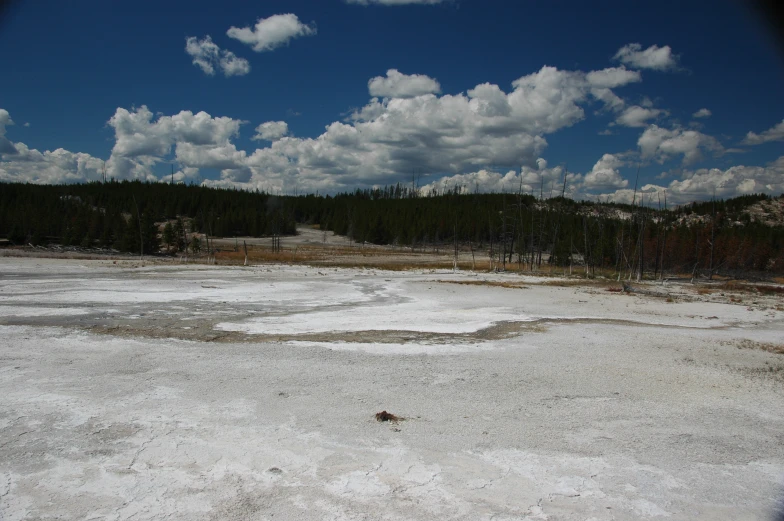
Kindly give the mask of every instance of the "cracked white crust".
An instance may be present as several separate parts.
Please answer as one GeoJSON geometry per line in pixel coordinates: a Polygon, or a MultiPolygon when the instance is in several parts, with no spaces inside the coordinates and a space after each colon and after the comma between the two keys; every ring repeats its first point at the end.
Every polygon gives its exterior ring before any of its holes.
{"type": "MultiPolygon", "coordinates": [[[[394,344],[329,341],[317,342],[211,342],[94,334],[80,327],[98,304],[77,297],[89,293],[90,278],[76,263],[42,263],[58,273],[55,286],[23,300],[18,277],[0,279],[0,303],[34,307],[52,305],[46,291],[62,292],[55,315],[29,314],[29,325],[0,325],[0,509],[2,521],[56,517],[63,519],[278,520],[311,519],[458,520],[765,519],[772,509],[784,475],[784,393],[781,382],[756,370],[777,363],[781,355],[735,347],[735,338],[770,342],[782,336],[781,313],[715,304],[707,310],[698,303],[676,305],[653,299],[575,288],[534,287],[524,290],[433,283],[433,274],[379,274],[341,270],[317,279],[328,306],[339,305],[358,315],[369,302],[395,310],[399,288],[410,288],[412,297],[440,302],[440,310],[494,307],[545,316],[586,316],[586,300],[592,313],[618,322],[554,321],[540,330],[520,330],[510,336],[457,345],[447,335],[394,344]],[[374,414],[382,409],[407,418],[395,425],[375,422],[374,414]],[[718,320],[736,327],[709,329],[703,325],[718,320]],[[665,320],[681,327],[657,325],[665,320]]],[[[245,309],[244,276],[255,291],[265,284],[292,289],[316,269],[275,267],[268,272],[210,268],[211,287],[231,283],[235,301],[224,304],[215,288],[204,288],[210,304],[200,299],[201,272],[173,275],[166,270],[112,270],[101,273],[106,290],[130,293],[138,286],[155,292],[150,302],[124,295],[111,312],[121,319],[151,323],[165,311],[182,318],[213,306],[222,314],[245,309]],[[180,287],[192,288],[181,300],[160,297],[180,287]]],[[[279,311],[307,320],[307,295],[274,295],[279,311]]],[[[4,273],[29,260],[0,261],[4,273]]]]}

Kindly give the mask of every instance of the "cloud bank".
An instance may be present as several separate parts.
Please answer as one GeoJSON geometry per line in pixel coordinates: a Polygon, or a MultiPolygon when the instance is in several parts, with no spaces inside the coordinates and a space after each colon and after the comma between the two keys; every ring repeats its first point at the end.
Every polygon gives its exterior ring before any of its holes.
{"type": "MultiPolygon", "coordinates": [[[[711,135],[667,123],[668,110],[655,108],[648,98],[630,106],[620,93],[625,86],[643,81],[640,71],[625,66],[661,68],[675,59],[668,47],[643,49],[632,44],[619,51],[620,66],[589,71],[563,70],[548,66],[514,80],[508,88],[485,82],[459,93],[443,93],[440,83],[430,76],[391,69],[367,82],[370,99],[341,120],[329,123],[318,137],[293,136],[286,121],[265,121],[256,126],[248,141],[260,143],[247,151],[236,147],[246,121],[185,110],[171,115],[156,115],[147,107],[117,108],[106,124],[114,131],[114,145],[105,164],[111,178],[156,180],[163,164],[177,164],[176,180],[212,185],[279,192],[334,192],[401,182],[409,184],[412,173],[421,177],[427,191],[459,186],[461,190],[500,191],[558,194],[566,182],[566,195],[578,198],[631,200],[636,166],[677,162],[690,169],[701,160],[733,152],[711,135]],[[610,114],[616,127],[639,129],[635,150],[599,151],[592,169],[581,172],[568,171],[561,165],[549,167],[544,157],[549,136],[584,121],[588,107],[596,114],[610,114]]],[[[5,137],[14,121],[6,110],[0,109],[0,179],[44,183],[76,182],[100,179],[104,161],[98,158],[61,149],[41,152],[5,137]]],[[[677,171],[681,177],[668,186],[644,185],[642,191],[668,190],[672,199],[717,195],[728,196],[756,191],[780,192],[783,159],[765,166],[736,166],[725,170],[703,169],[677,171]]],[[[268,50],[303,32],[293,14],[262,19],[246,36],[247,43],[268,50]],[[288,29],[271,29],[281,18],[286,17],[288,29]]],[[[188,38],[195,64],[204,70],[225,73],[220,62],[223,52],[208,38],[188,38]]],[[[759,134],[748,132],[744,144],[756,144],[784,139],[784,122],[759,134]]],[[[702,108],[693,117],[707,117],[711,112],[702,108]]],[[[661,177],[672,177],[672,171],[663,171],[661,177]]]]}

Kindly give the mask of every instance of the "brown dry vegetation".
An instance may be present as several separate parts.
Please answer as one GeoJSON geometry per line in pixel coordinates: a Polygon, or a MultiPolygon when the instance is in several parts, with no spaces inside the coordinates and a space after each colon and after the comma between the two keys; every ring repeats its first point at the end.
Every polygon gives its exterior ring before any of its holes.
{"type": "MultiPolygon", "coordinates": [[[[257,246],[248,246],[248,263],[278,263],[301,264],[319,267],[358,267],[400,271],[419,269],[452,269],[454,265],[452,256],[448,253],[413,251],[407,248],[344,246],[324,246],[308,244],[286,249],[278,253],[273,253],[270,248],[257,246]]],[[[488,258],[480,259],[478,251],[473,261],[469,252],[461,252],[457,264],[457,270],[491,271],[491,264],[488,258]]],[[[243,265],[245,258],[243,251],[219,251],[215,256],[217,264],[243,265]]],[[[518,264],[507,264],[506,272],[515,272],[532,273],[527,270],[520,270],[518,264]]],[[[549,271],[533,272],[540,275],[548,275],[549,271]]]]}
{"type": "MultiPolygon", "coordinates": [[[[374,269],[393,271],[404,271],[420,269],[441,270],[452,270],[454,266],[453,258],[447,253],[425,252],[413,252],[407,248],[343,246],[330,245],[326,246],[307,244],[291,248],[285,248],[282,252],[274,253],[267,247],[249,246],[248,259],[249,264],[268,263],[300,264],[316,267],[340,267],[374,269]]],[[[566,287],[587,286],[602,287],[613,286],[617,283],[601,278],[585,278],[579,273],[572,278],[563,278],[562,272],[549,270],[533,271],[522,269],[515,263],[508,263],[505,272],[509,274],[520,273],[552,278],[538,284],[549,286],[566,287]]],[[[456,268],[461,271],[491,272],[498,264],[491,264],[488,258],[480,259],[478,253],[473,261],[467,252],[461,252],[456,268]]],[[[217,264],[243,265],[245,258],[244,251],[219,251],[215,256],[217,264]]],[[[459,284],[492,286],[513,289],[520,289],[524,287],[521,282],[505,281],[438,281],[459,284]]]]}
{"type": "Polygon", "coordinates": [[[752,341],[752,340],[745,339],[740,341],[736,344],[738,348],[751,349],[756,349],[761,350],[780,355],[784,355],[784,344],[769,343],[752,341]]]}
{"type": "Polygon", "coordinates": [[[763,285],[757,285],[752,288],[763,294],[772,295],[784,295],[784,287],[777,286],[763,285]]]}
{"type": "Polygon", "coordinates": [[[723,297],[727,297],[731,302],[738,303],[742,302],[744,297],[762,296],[775,297],[784,296],[784,287],[773,284],[761,284],[738,280],[728,280],[723,282],[719,282],[703,286],[695,286],[692,291],[701,296],[706,296],[719,294],[723,297]]]}
{"type": "Polygon", "coordinates": [[[431,282],[442,283],[457,284],[461,285],[484,286],[498,287],[510,289],[528,289],[529,286],[524,285],[523,283],[519,283],[504,281],[474,280],[476,281],[452,280],[454,281],[446,280],[436,280],[431,282]]]}
{"type": "Polygon", "coordinates": [[[589,284],[594,284],[598,283],[589,279],[567,279],[553,278],[555,279],[542,282],[541,285],[545,286],[564,287],[569,287],[582,285],[589,284]]]}
{"type": "MultiPolygon", "coordinates": [[[[780,285],[766,284],[752,284],[747,282],[735,280],[730,280],[717,287],[718,290],[748,293],[760,293],[770,295],[784,295],[784,287],[780,285]]],[[[774,279],[774,284],[781,284],[780,278],[774,279]]]]}

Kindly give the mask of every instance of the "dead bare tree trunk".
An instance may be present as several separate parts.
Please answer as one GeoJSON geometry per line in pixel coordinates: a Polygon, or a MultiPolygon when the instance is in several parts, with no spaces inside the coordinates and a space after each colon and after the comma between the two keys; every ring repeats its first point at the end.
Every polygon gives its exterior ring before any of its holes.
{"type": "Polygon", "coordinates": [[[530,269],[533,273],[534,266],[535,252],[535,240],[534,242],[535,234],[534,236],[535,230],[534,216],[535,200],[531,207],[531,237],[530,260],[530,269]]]}
{"type": "Polygon", "coordinates": [[[699,256],[700,252],[700,230],[698,229],[696,234],[695,247],[695,263],[692,272],[691,283],[693,284],[696,277],[697,269],[700,260],[699,256]]]}
{"type": "Polygon", "coordinates": [[[639,243],[640,247],[639,270],[637,280],[639,283],[642,279],[644,274],[644,244],[645,238],[644,236],[646,220],[646,214],[642,207],[644,203],[644,193],[641,199],[641,217],[640,234],[639,243]]]}
{"type": "Polygon", "coordinates": [[[537,269],[541,269],[542,256],[543,250],[543,246],[542,242],[543,238],[543,228],[546,214],[543,211],[543,174],[540,174],[540,220],[538,244],[538,248],[537,269]]]}
{"type": "Polygon", "coordinates": [[[248,250],[247,246],[246,241],[243,241],[244,251],[245,255],[244,266],[247,266],[248,264],[248,250]]]}
{"type": "Polygon", "coordinates": [[[625,224],[622,220],[621,225],[621,238],[619,239],[615,238],[618,240],[618,252],[616,258],[616,268],[618,272],[617,280],[620,281],[622,277],[621,276],[622,265],[621,263],[622,255],[625,256],[623,243],[624,241],[624,233],[625,229],[624,224],[625,224]]]}
{"type": "Polygon", "coordinates": [[[137,212],[137,217],[139,225],[140,241],[140,260],[144,261],[143,260],[143,242],[142,223],[138,205],[135,198],[135,195],[132,195],[133,199],[137,212]]]}
{"type": "Polygon", "coordinates": [[[493,236],[492,215],[488,215],[488,224],[489,240],[490,244],[489,245],[489,249],[490,271],[494,271],[494,249],[493,236]]]}
{"type": "Polygon", "coordinates": [[[589,258],[588,251],[588,235],[587,218],[583,216],[584,232],[584,250],[583,259],[585,270],[585,274],[587,278],[589,270],[588,259],[589,258]]]}
{"type": "Polygon", "coordinates": [[[711,229],[710,251],[709,268],[709,280],[712,280],[713,274],[714,253],[715,235],[715,190],[714,192],[713,202],[712,206],[711,229]]]}
{"type": "MultiPolygon", "coordinates": [[[[657,228],[656,243],[656,250],[654,262],[654,268],[653,281],[657,280],[657,276],[660,256],[659,257],[660,249],[660,245],[661,225],[657,228]]],[[[661,201],[660,192],[657,191],[658,204],[659,222],[661,223],[661,201]]]]}
{"type": "MultiPolygon", "coordinates": [[[[663,279],[664,269],[664,259],[666,248],[666,221],[663,230],[663,235],[661,256],[661,260],[660,279],[663,279]]],[[[664,206],[665,216],[667,213],[666,189],[664,192],[664,206]]]]}
{"type": "Polygon", "coordinates": [[[502,210],[503,208],[502,217],[501,244],[502,246],[501,255],[501,259],[502,271],[505,271],[506,259],[506,214],[505,193],[502,198],[502,210]]]}
{"type": "Polygon", "coordinates": [[[458,256],[458,246],[456,236],[456,225],[453,224],[453,241],[454,251],[453,268],[453,272],[457,272],[458,256]]]}

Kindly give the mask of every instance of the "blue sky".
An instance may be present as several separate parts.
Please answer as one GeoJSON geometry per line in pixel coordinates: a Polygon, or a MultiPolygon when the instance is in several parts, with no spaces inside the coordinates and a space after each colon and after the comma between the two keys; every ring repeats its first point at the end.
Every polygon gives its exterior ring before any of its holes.
{"type": "Polygon", "coordinates": [[[558,2],[481,0],[300,0],[252,2],[16,1],[0,23],[0,152],[0,179],[49,183],[98,180],[104,163],[111,178],[159,179],[175,169],[178,181],[282,192],[332,192],[410,180],[415,172],[426,187],[462,186],[471,190],[532,190],[561,183],[565,174],[572,197],[629,200],[640,168],[640,187],[652,194],[666,189],[674,202],[759,191],[779,195],[784,188],[784,61],[765,25],[740,2],[558,2]]]}

